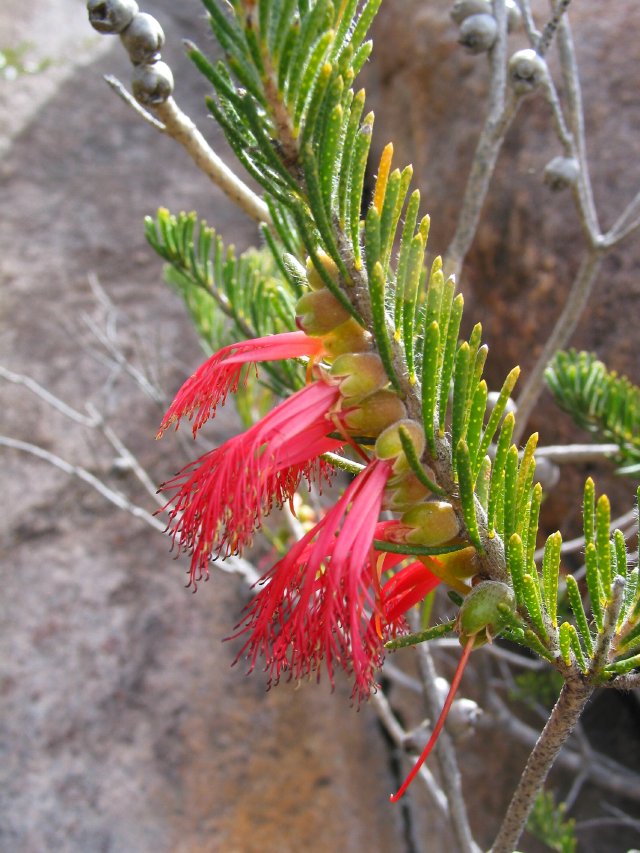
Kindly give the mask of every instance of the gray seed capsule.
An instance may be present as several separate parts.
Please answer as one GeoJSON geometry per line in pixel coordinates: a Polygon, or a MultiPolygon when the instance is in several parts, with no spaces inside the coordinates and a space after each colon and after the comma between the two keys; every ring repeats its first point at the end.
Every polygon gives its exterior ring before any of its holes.
{"type": "Polygon", "coordinates": [[[143,106],[153,106],[166,102],[173,90],[174,82],[171,70],[165,62],[156,62],[149,65],[135,65],[132,77],[132,90],[135,97],[143,106]]]}
{"type": "Polygon", "coordinates": [[[547,73],[546,61],[531,48],[518,51],[511,56],[508,66],[508,72],[509,82],[516,94],[525,95],[534,92],[542,83],[547,73]]]}
{"type": "Polygon", "coordinates": [[[522,17],[521,12],[515,0],[506,0],[507,22],[508,32],[513,32],[519,29],[522,22],[522,17]]]}
{"type": "Polygon", "coordinates": [[[455,0],[451,9],[450,15],[454,22],[459,25],[467,18],[476,14],[491,14],[492,8],[490,0],[455,0]]]}
{"type": "Polygon", "coordinates": [[[165,42],[165,37],[161,25],[154,17],[146,13],[139,13],[133,19],[129,25],[120,35],[122,43],[129,55],[131,61],[134,65],[143,64],[151,64],[159,59],[161,49],[165,42]]]}
{"type": "Polygon", "coordinates": [[[575,185],[578,179],[580,171],[580,167],[578,162],[575,158],[559,156],[552,159],[545,168],[543,178],[545,183],[552,191],[560,191],[575,185]]]}
{"type": "Polygon", "coordinates": [[[488,51],[493,45],[497,36],[497,25],[495,20],[490,14],[475,14],[466,18],[462,23],[460,29],[459,42],[470,52],[474,54],[482,53],[488,51]]]}
{"type": "Polygon", "coordinates": [[[88,0],[86,5],[89,21],[96,30],[104,34],[119,34],[129,25],[139,9],[138,4],[133,0],[88,0]]]}

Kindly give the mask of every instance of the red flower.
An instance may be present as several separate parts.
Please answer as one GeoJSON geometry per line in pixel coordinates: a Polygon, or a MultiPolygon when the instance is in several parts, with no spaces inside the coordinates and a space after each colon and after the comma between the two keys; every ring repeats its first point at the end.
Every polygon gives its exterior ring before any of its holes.
{"type": "Polygon", "coordinates": [[[249,429],[206,454],[186,467],[161,488],[177,492],[164,509],[171,508],[169,526],[179,549],[186,549],[192,553],[190,584],[208,575],[208,563],[212,556],[227,556],[238,551],[251,542],[255,530],[274,505],[281,505],[292,498],[302,479],[320,483],[331,475],[332,467],[319,457],[324,453],[340,449],[345,442],[326,437],[336,428],[327,415],[340,399],[338,387],[316,381],[285,400],[249,429]]]}
{"type": "Polygon", "coordinates": [[[170,426],[184,417],[194,421],[192,429],[194,435],[215,412],[218,405],[224,403],[229,392],[237,391],[245,366],[259,362],[306,356],[316,360],[324,350],[322,340],[300,331],[267,336],[232,344],[217,351],[184,383],[164,417],[159,430],[158,437],[170,426]]]}
{"type": "Polygon", "coordinates": [[[264,656],[271,683],[276,683],[283,672],[298,680],[320,670],[323,661],[332,684],[335,664],[355,676],[354,695],[366,697],[374,684],[374,670],[381,664],[384,636],[404,628],[403,613],[440,582],[421,564],[414,563],[399,571],[381,590],[378,571],[393,567],[406,558],[401,555],[381,555],[373,549],[373,539],[383,526],[378,523],[384,489],[392,471],[392,462],[374,460],[351,484],[338,502],[305,537],[293,545],[288,554],[261,578],[262,588],[248,607],[247,614],[239,634],[249,633],[249,638],[237,657],[247,656],[252,671],[260,654],[264,656]]]}

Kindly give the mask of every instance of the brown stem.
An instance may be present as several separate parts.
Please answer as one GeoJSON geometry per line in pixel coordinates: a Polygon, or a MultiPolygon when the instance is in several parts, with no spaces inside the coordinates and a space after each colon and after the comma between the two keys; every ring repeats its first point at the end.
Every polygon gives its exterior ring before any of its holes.
{"type": "Polygon", "coordinates": [[[594,688],[579,677],[567,681],[563,687],[557,702],[530,756],[511,801],[501,827],[491,849],[491,853],[511,853],[515,850],[537,796],[542,787],[551,768],[562,747],[573,730],[594,688]]]}

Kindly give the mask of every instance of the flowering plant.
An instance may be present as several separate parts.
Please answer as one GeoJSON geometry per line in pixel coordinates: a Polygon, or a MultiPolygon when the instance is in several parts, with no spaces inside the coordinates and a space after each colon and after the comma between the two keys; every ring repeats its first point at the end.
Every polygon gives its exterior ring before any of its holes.
{"type": "MultiPolygon", "coordinates": [[[[136,3],[89,1],[90,20],[103,31],[120,32],[135,65],[133,91],[147,118],[182,142],[205,172],[259,224],[267,249],[235,258],[203,222],[197,234],[195,217],[161,212],[146,224],[150,242],[172,267],[172,277],[215,352],[181,388],[161,424],[160,433],[187,418],[195,435],[229,395],[263,381],[280,400],[248,429],[191,463],[163,486],[173,543],[191,555],[190,586],[209,574],[209,562],[246,549],[272,509],[292,501],[302,482],[321,489],[342,468],[356,475],[330,509],[265,574],[237,629],[251,669],[262,656],[271,681],[341,668],[353,676],[358,699],[370,695],[384,651],[456,632],[464,648],[461,667],[475,648],[501,635],[552,665],[565,683],[492,849],[511,852],[552,762],[596,686],[628,686],[640,662],[640,588],[619,530],[611,536],[609,501],[587,480],[583,507],[589,620],[575,578],[565,577],[572,617],[558,609],[562,538],[550,535],[540,556],[536,549],[542,488],[535,480],[537,434],[518,447],[521,429],[508,405],[520,371],[514,368],[491,398],[483,374],[488,351],[479,325],[460,341],[463,299],[440,257],[425,265],[430,217],[419,218],[420,193],[411,190],[412,168],[393,168],[393,145],[383,149],[370,203],[363,189],[374,120],[354,82],[372,50],[366,36],[381,0],[228,0],[202,0],[224,58],[213,63],[192,43],[186,53],[214,89],[208,105],[240,163],[264,191],[259,197],[223,165],[172,100],[172,73],[160,60],[161,37],[153,26],[139,26],[136,3]],[[404,618],[443,581],[460,607],[455,618],[412,635],[404,618]],[[203,318],[215,304],[227,322],[217,327],[203,318]]],[[[464,42],[475,52],[503,49],[511,14],[502,0],[479,12],[467,1],[453,4],[464,42]]],[[[544,53],[565,9],[558,9],[534,50],[518,51],[509,64],[513,102],[548,82],[544,53]]],[[[444,721],[442,716],[409,777],[393,800],[400,798],[427,755],[444,721]]],[[[444,706],[449,709],[462,672],[459,668],[444,706]]],[[[561,360],[553,377],[562,397],[561,360]]]]}

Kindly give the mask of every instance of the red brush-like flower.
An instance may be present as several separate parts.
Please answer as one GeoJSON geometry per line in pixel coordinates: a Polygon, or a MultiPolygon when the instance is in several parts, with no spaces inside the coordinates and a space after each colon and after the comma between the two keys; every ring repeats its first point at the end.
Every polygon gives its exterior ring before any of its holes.
{"type": "Polygon", "coordinates": [[[421,563],[414,563],[399,571],[381,590],[379,572],[395,567],[406,558],[401,555],[383,555],[373,549],[373,539],[383,531],[378,521],[384,489],[392,471],[392,462],[375,459],[352,483],[338,502],[305,537],[292,546],[288,554],[261,578],[262,588],[247,609],[247,615],[238,635],[249,633],[249,638],[238,656],[248,656],[251,671],[262,654],[272,683],[276,683],[284,672],[298,680],[320,670],[323,661],[332,684],[336,664],[355,676],[354,694],[361,698],[368,695],[374,683],[374,671],[381,664],[384,637],[404,628],[403,613],[440,582],[421,563]]]}
{"type": "Polygon", "coordinates": [[[245,367],[259,362],[304,357],[316,359],[324,352],[324,346],[320,338],[308,336],[302,331],[267,336],[232,344],[219,350],[200,366],[196,372],[184,383],[164,417],[159,430],[158,437],[169,427],[184,417],[193,420],[193,432],[194,436],[207,420],[214,415],[217,406],[224,403],[228,393],[237,391],[245,367]]]}
{"type": "Polygon", "coordinates": [[[330,477],[332,467],[319,457],[324,453],[340,449],[345,442],[327,437],[336,428],[327,415],[339,400],[339,388],[322,382],[315,382],[286,399],[246,432],[229,440],[186,467],[161,488],[176,492],[165,508],[170,508],[169,526],[180,550],[186,549],[192,553],[190,584],[208,575],[208,563],[212,556],[227,556],[238,551],[251,542],[255,530],[274,505],[281,505],[292,498],[302,479],[319,483],[330,477]]]}

